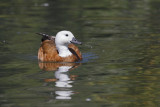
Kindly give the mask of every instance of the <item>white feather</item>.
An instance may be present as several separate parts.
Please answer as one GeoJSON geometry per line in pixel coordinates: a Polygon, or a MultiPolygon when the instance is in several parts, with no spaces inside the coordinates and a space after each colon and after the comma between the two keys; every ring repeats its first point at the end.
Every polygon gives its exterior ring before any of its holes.
{"type": "Polygon", "coordinates": [[[61,31],[57,33],[55,40],[56,47],[59,53],[59,56],[63,57],[67,57],[73,54],[69,51],[68,46],[71,42],[69,42],[73,39],[74,35],[69,31],[61,31]],[[67,33],[68,36],[66,36],[67,33]]]}

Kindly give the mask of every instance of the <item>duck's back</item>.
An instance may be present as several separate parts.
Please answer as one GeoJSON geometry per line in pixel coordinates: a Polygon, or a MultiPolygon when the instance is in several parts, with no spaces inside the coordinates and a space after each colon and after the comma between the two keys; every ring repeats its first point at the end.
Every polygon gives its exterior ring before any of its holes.
{"type": "Polygon", "coordinates": [[[80,51],[79,51],[78,47],[73,44],[69,44],[68,49],[69,47],[69,49],[72,54],[73,55],[71,55],[67,57],[60,57],[58,52],[56,48],[55,41],[55,39],[50,39],[52,40],[46,40],[42,41],[41,45],[38,52],[38,60],[42,61],[43,62],[49,62],[47,61],[54,62],[75,62],[81,60],[82,60],[82,56],[80,51]]]}

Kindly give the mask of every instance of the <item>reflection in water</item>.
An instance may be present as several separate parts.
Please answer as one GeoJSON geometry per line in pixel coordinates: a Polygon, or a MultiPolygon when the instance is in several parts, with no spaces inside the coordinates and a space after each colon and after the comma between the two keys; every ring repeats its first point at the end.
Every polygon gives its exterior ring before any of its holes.
{"type": "Polygon", "coordinates": [[[54,98],[59,99],[71,99],[71,95],[73,95],[73,90],[70,88],[74,86],[70,83],[72,83],[75,81],[72,81],[76,79],[74,78],[78,76],[74,75],[70,75],[69,77],[68,71],[69,71],[79,66],[79,63],[43,63],[39,62],[39,66],[42,70],[49,71],[55,71],[55,78],[57,79],[45,79],[45,82],[55,82],[55,87],[57,87],[55,91],[55,94],[58,95],[54,98]]]}
{"type": "Polygon", "coordinates": [[[68,72],[71,67],[69,66],[62,66],[60,67],[59,67],[57,71],[56,70],[55,75],[56,79],[59,79],[56,81],[56,85],[54,86],[59,87],[71,87],[73,86],[69,84],[73,82],[74,81],[70,81],[70,79],[68,75],[67,74],[67,70],[68,72]]]}
{"type": "MultiPolygon", "coordinates": [[[[71,81],[71,80],[67,74],[67,70],[68,72],[71,67],[72,66],[62,66],[60,67],[59,67],[57,71],[56,70],[55,75],[56,79],[59,79],[56,81],[56,85],[54,86],[59,87],[65,87],[63,88],[68,87],[69,88],[73,86],[69,83],[72,83],[74,81],[71,81]]],[[[58,96],[57,95],[56,99],[71,99],[71,97],[69,96],[71,96],[73,91],[55,91],[55,92],[58,96]]]]}
{"type": "Polygon", "coordinates": [[[57,98],[55,99],[71,99],[71,97],[70,97],[73,93],[73,91],[56,91],[55,93],[60,96],[55,97],[57,98]]]}

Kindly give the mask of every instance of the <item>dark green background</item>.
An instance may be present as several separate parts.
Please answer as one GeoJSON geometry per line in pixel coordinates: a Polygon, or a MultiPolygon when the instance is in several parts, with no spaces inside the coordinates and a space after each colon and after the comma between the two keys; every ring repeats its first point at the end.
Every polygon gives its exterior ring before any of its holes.
{"type": "Polygon", "coordinates": [[[0,106],[3,107],[131,107],[155,107],[160,106],[160,0],[1,0],[0,3],[0,106]],[[83,46],[78,46],[83,54],[84,59],[79,67],[67,73],[68,76],[73,75],[77,75],[70,88],[59,88],[55,86],[55,82],[46,83],[43,79],[50,78],[54,78],[54,71],[43,71],[38,67],[37,52],[40,45],[40,39],[42,38],[34,33],[39,32],[43,32],[49,34],[54,35],[61,30],[70,30],[75,35],[78,40],[83,42],[83,46]],[[65,91],[73,91],[70,100],[64,99],[58,100],[56,97],[55,91],[65,91]]]}

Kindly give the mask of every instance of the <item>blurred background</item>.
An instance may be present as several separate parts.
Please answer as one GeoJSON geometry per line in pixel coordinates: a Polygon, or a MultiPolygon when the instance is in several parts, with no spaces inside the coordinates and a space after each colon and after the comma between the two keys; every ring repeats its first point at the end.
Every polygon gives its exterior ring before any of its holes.
{"type": "Polygon", "coordinates": [[[160,0],[77,0],[0,0],[0,106],[3,107],[73,107],[122,107],[126,106],[147,107],[155,107],[160,106],[160,34],[160,0]],[[34,33],[41,32],[51,35],[55,35],[59,30],[70,30],[79,41],[83,42],[83,45],[78,46],[83,54],[83,61],[77,64],[63,64],[49,63],[51,64],[38,63],[37,56],[37,52],[42,38],[34,33]]]}

